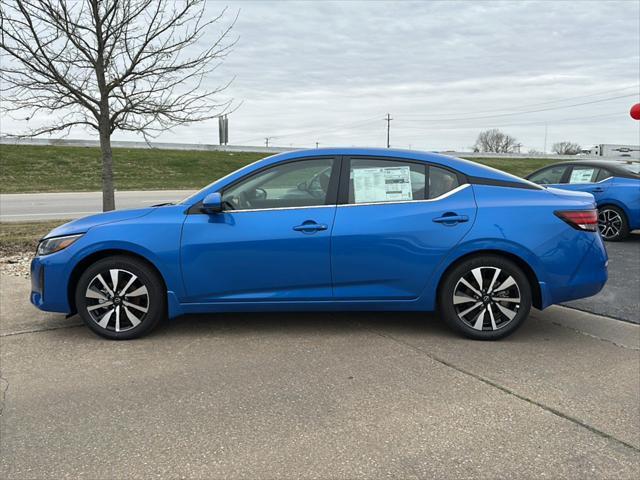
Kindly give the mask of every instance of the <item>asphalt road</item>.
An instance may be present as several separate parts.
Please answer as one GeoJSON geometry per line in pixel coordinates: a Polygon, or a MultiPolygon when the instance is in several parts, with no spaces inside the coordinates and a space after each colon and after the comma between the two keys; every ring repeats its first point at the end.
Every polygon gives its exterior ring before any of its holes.
{"type": "MultiPolygon", "coordinates": [[[[4,194],[0,195],[0,222],[27,221],[58,219],[70,219],[82,217],[102,211],[102,192],[67,192],[65,193],[50,193],[4,194]]],[[[117,209],[140,208],[156,204],[181,200],[191,194],[194,191],[182,190],[162,190],[158,191],[126,191],[116,192],[116,205],[117,209]]]]}
{"type": "Polygon", "coordinates": [[[609,258],[609,278],[603,290],[595,296],[566,303],[567,306],[640,324],[640,234],[635,233],[624,242],[605,242],[609,258]]]}
{"type": "Polygon", "coordinates": [[[3,407],[0,423],[0,477],[15,479],[62,478],[517,478],[639,478],[640,441],[640,326],[557,307],[534,315],[517,334],[500,342],[475,342],[458,337],[443,326],[437,317],[411,314],[244,314],[185,317],[169,323],[139,341],[119,342],[101,340],[72,318],[39,312],[27,304],[28,281],[2,275],[0,325],[3,407]]]}

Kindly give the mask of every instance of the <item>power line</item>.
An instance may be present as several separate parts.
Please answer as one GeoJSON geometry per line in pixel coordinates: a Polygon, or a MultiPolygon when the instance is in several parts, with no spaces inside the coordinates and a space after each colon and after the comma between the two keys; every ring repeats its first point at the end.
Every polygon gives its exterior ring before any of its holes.
{"type": "MultiPolygon", "coordinates": [[[[401,124],[405,122],[415,123],[446,122],[460,122],[471,120],[489,119],[513,116],[571,108],[625,98],[633,97],[638,94],[634,93],[567,105],[537,109],[504,113],[492,115],[484,115],[467,117],[435,118],[404,118],[404,115],[400,117],[401,124]]],[[[326,134],[344,130],[355,129],[371,125],[377,122],[379,117],[371,117],[357,121],[335,125],[330,129],[309,129],[268,136],[269,140],[298,136],[326,134]]],[[[569,101],[574,99],[591,97],[613,92],[627,90],[631,88],[638,88],[638,86],[632,86],[619,89],[551,101],[528,105],[528,106],[543,105],[569,101]]],[[[390,147],[390,121],[394,119],[388,113],[385,119],[387,126],[387,147],[390,147]]],[[[265,137],[256,137],[258,138],[239,140],[237,144],[256,142],[264,139],[266,144],[268,141],[265,137]]],[[[531,125],[543,124],[544,120],[529,123],[504,125],[506,126],[531,125]]],[[[425,127],[402,126],[403,129],[416,129],[421,130],[425,127]]],[[[471,126],[452,128],[435,128],[438,129],[447,129],[474,128],[471,126]]],[[[601,117],[601,114],[593,117],[577,117],[576,119],[592,118],[601,117]]],[[[561,119],[550,123],[557,123],[566,120],[561,119]]],[[[430,125],[428,129],[434,129],[430,125]]],[[[410,117],[412,113],[405,116],[410,117]]]]}
{"type": "Polygon", "coordinates": [[[402,130],[458,130],[482,128],[501,128],[525,126],[544,125],[545,123],[553,125],[554,124],[564,123],[577,120],[603,119],[621,116],[621,112],[617,112],[613,113],[607,113],[590,116],[586,116],[563,118],[551,121],[547,120],[540,120],[516,123],[498,124],[493,124],[491,123],[483,125],[476,124],[472,125],[454,126],[430,126],[426,127],[414,126],[402,126],[402,130]]]}
{"type": "Polygon", "coordinates": [[[499,114],[482,116],[453,118],[437,119],[407,119],[404,121],[411,121],[416,122],[420,121],[429,122],[441,122],[454,121],[475,120],[479,119],[492,118],[521,115],[525,114],[564,109],[604,102],[623,98],[634,97],[638,94],[631,94],[623,95],[574,104],[562,106],[539,109],[517,112],[499,114]]]}
{"type": "MultiPolygon", "coordinates": [[[[363,126],[367,124],[372,124],[379,121],[379,116],[363,119],[358,121],[341,124],[337,124],[328,129],[326,128],[318,129],[318,128],[303,130],[276,135],[270,135],[269,139],[279,139],[294,136],[315,135],[334,131],[345,128],[354,128],[363,126]]],[[[242,140],[238,141],[238,144],[247,143],[263,140],[265,137],[257,137],[255,138],[242,140]]]]}
{"type": "MultiPolygon", "coordinates": [[[[533,107],[557,103],[560,103],[583,98],[589,98],[603,95],[605,94],[623,91],[631,89],[640,89],[640,85],[635,85],[618,89],[608,90],[590,94],[571,97],[529,104],[522,105],[512,108],[516,109],[533,107]]],[[[473,115],[497,112],[501,112],[506,109],[502,108],[500,109],[496,109],[480,111],[471,112],[473,115]]],[[[418,113],[407,113],[403,116],[422,116],[418,113]]],[[[448,115],[448,113],[443,113],[439,114],[433,114],[433,116],[444,115],[448,115]]]]}

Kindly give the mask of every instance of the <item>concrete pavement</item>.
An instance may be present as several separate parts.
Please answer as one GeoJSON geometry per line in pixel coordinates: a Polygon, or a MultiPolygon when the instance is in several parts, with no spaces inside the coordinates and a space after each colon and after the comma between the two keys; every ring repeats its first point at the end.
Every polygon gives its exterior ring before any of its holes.
{"type": "Polygon", "coordinates": [[[296,314],[230,314],[180,318],[139,341],[112,342],[99,339],[73,318],[41,313],[26,304],[27,281],[2,275],[0,311],[2,378],[0,387],[7,389],[1,418],[1,478],[313,478],[461,478],[637,478],[640,473],[640,327],[559,307],[536,313],[514,336],[499,342],[473,342],[454,335],[434,316],[386,313],[296,314]]]}
{"type": "MultiPolygon", "coordinates": [[[[49,220],[54,219],[71,219],[78,218],[102,211],[102,192],[65,192],[63,193],[46,193],[4,194],[0,195],[0,222],[49,220]]],[[[140,208],[161,203],[179,201],[194,192],[190,190],[161,190],[157,191],[116,191],[116,205],[117,209],[140,208]]]]}

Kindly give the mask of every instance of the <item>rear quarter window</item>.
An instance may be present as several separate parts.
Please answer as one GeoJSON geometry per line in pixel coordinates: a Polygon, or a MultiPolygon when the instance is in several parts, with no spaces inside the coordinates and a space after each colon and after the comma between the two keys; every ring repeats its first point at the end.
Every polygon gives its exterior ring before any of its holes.
{"type": "Polygon", "coordinates": [[[454,189],[460,185],[460,183],[456,174],[448,170],[438,167],[430,166],[428,170],[429,171],[428,176],[429,185],[428,190],[428,198],[433,199],[443,195],[454,189]]]}
{"type": "Polygon", "coordinates": [[[600,169],[600,171],[597,176],[596,181],[597,182],[605,180],[608,178],[610,178],[614,175],[611,172],[605,169],[600,169]]]}

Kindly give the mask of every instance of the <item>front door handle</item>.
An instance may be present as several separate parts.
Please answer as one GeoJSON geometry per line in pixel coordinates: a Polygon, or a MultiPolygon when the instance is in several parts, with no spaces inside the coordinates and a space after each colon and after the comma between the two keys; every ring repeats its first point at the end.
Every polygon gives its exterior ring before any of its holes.
{"type": "Polygon", "coordinates": [[[434,218],[432,222],[440,223],[451,226],[458,223],[467,222],[470,218],[466,215],[458,215],[454,213],[445,213],[443,216],[434,218]]]}
{"type": "Polygon", "coordinates": [[[306,221],[302,223],[304,224],[292,227],[294,231],[299,231],[305,233],[314,233],[320,231],[327,230],[328,226],[324,224],[319,224],[311,220],[306,221]]]}
{"type": "Polygon", "coordinates": [[[604,191],[604,189],[600,187],[595,187],[597,188],[594,188],[589,191],[594,192],[595,192],[599,193],[604,191]]]}

